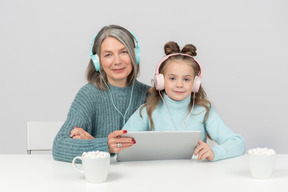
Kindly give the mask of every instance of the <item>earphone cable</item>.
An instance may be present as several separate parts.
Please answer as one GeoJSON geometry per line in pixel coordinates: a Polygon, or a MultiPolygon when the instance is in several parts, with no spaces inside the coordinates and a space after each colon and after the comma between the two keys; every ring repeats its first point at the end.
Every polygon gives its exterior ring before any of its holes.
{"type": "Polygon", "coordinates": [[[183,122],[181,126],[182,127],[183,123],[185,127],[185,123],[187,119],[188,119],[194,108],[195,104],[195,92],[193,92],[193,101],[191,109],[187,116],[183,122]]]}
{"type": "Polygon", "coordinates": [[[169,116],[169,118],[172,124],[175,131],[176,131],[176,128],[173,122],[171,117],[167,106],[160,92],[160,90],[158,90],[160,96],[163,102],[163,103],[165,106],[169,116]]]}
{"type": "MultiPolygon", "coordinates": [[[[158,92],[168,113],[169,118],[172,124],[175,131],[176,131],[176,128],[173,122],[167,106],[165,102],[163,97],[162,96],[160,92],[160,90],[158,90],[158,92]]],[[[188,119],[194,108],[195,100],[195,91],[193,94],[193,101],[191,109],[184,121],[182,123],[180,129],[182,129],[183,123],[185,127],[185,123],[187,119],[188,119]]]]}
{"type": "Polygon", "coordinates": [[[111,101],[113,106],[118,113],[122,116],[123,120],[123,126],[125,125],[126,121],[126,115],[131,105],[132,99],[133,94],[134,86],[135,83],[133,81],[132,88],[130,96],[129,104],[124,114],[124,115],[121,113],[119,109],[115,106],[112,94],[109,87],[106,83],[106,82],[103,77],[100,71],[100,74],[104,83],[107,88],[109,92],[111,101]]]}

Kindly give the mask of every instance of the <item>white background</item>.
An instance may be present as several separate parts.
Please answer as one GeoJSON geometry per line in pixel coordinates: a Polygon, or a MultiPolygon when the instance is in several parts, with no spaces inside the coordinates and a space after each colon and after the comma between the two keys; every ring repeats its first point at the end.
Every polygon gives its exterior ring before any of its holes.
{"type": "Polygon", "coordinates": [[[1,126],[0,147],[0,153],[26,153],[26,121],[64,121],[70,106],[78,90],[86,83],[85,76],[86,67],[89,61],[90,40],[104,25],[115,24],[121,25],[131,31],[138,37],[141,51],[141,72],[139,80],[150,85],[155,71],[156,64],[164,54],[163,47],[166,42],[172,40],[178,42],[182,48],[186,43],[194,43],[199,51],[197,57],[203,68],[203,86],[207,93],[208,97],[227,124],[236,132],[244,136],[247,148],[258,147],[266,147],[273,148],[279,153],[288,153],[287,141],[288,129],[287,113],[288,101],[287,81],[288,61],[287,57],[288,47],[288,2],[284,0],[186,0],[173,1],[169,0],[148,1],[122,0],[109,1],[87,0],[76,1],[72,0],[51,0],[47,1],[31,0],[0,0],[0,86],[1,90],[0,109],[1,126]]]}

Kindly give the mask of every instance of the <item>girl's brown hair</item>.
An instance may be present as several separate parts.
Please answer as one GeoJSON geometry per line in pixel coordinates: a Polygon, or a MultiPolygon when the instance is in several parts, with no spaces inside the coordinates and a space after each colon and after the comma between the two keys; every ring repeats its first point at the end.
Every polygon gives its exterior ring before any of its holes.
{"type": "MultiPolygon", "coordinates": [[[[150,130],[152,131],[153,130],[153,126],[152,113],[161,99],[159,93],[163,96],[165,90],[158,92],[154,86],[149,89],[146,93],[146,97],[147,101],[140,109],[140,115],[142,118],[141,112],[144,106],[146,106],[146,108],[149,119],[151,126],[150,130]]],[[[164,50],[165,54],[167,55],[175,53],[184,53],[192,56],[196,56],[197,55],[196,50],[197,50],[195,46],[191,44],[188,44],[183,47],[181,51],[177,43],[172,41],[165,43],[164,50]]],[[[159,73],[165,75],[165,66],[168,60],[169,61],[177,60],[184,61],[190,61],[192,67],[194,71],[194,77],[199,74],[200,70],[200,68],[197,62],[192,58],[187,56],[180,55],[176,55],[170,57],[162,63],[160,67],[159,68],[159,73]]],[[[203,123],[207,120],[211,106],[211,104],[206,98],[206,94],[204,90],[200,84],[199,92],[195,93],[195,105],[196,104],[205,107],[207,113],[203,123]]],[[[193,95],[194,93],[192,91],[191,96],[192,95],[191,99],[190,103],[188,107],[188,111],[190,111],[193,103],[193,95]]]]}

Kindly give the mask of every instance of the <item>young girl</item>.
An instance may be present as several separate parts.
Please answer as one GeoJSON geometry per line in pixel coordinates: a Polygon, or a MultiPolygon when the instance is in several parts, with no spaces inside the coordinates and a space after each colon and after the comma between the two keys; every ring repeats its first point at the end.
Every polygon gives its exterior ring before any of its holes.
{"type": "MultiPolygon", "coordinates": [[[[243,137],[233,132],[223,121],[209,101],[206,98],[206,94],[201,86],[202,70],[200,65],[193,56],[197,55],[195,46],[191,44],[186,45],[180,52],[178,44],[174,42],[167,42],[164,47],[166,56],[158,63],[155,78],[155,86],[151,88],[147,91],[147,102],[136,111],[130,118],[123,129],[128,131],[189,131],[201,130],[201,134],[199,144],[194,151],[194,155],[198,155],[198,160],[206,159],[212,161],[234,157],[244,153],[245,147],[243,137]],[[210,148],[206,141],[208,136],[218,144],[210,148]]],[[[122,146],[129,147],[122,143],[122,146]]]]}

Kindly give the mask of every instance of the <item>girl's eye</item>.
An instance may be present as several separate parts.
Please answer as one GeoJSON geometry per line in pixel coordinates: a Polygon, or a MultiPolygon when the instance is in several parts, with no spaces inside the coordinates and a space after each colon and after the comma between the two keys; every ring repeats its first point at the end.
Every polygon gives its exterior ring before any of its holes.
{"type": "Polygon", "coordinates": [[[184,81],[189,82],[191,80],[189,79],[184,79],[184,81]]]}
{"type": "Polygon", "coordinates": [[[174,77],[170,77],[170,80],[175,80],[175,78],[174,77]]]}

